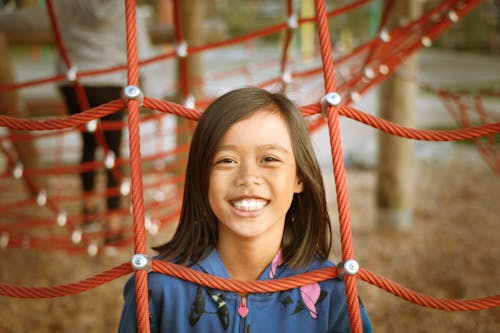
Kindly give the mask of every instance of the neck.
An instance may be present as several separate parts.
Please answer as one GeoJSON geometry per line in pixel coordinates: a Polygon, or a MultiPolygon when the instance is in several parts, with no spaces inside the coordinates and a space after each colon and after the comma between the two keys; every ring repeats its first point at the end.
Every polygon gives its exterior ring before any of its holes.
{"type": "Polygon", "coordinates": [[[219,239],[219,243],[217,247],[218,252],[230,277],[235,280],[248,281],[257,280],[265,269],[270,263],[278,251],[280,246],[279,243],[274,246],[257,241],[247,240],[240,240],[236,241],[219,239]]]}

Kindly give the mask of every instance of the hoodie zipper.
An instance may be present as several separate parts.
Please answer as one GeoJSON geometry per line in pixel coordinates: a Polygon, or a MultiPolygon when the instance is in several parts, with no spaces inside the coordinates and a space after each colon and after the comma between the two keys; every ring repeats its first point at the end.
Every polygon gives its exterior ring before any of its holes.
{"type": "Polygon", "coordinates": [[[246,318],[249,312],[249,311],[247,303],[247,297],[245,296],[240,296],[240,301],[238,309],[238,313],[240,317],[241,318],[239,328],[240,326],[239,332],[245,333],[249,333],[250,331],[250,327],[247,327],[246,322],[246,318]]]}
{"type": "Polygon", "coordinates": [[[241,318],[246,318],[246,317],[248,314],[249,310],[247,306],[247,300],[246,296],[241,296],[240,299],[240,303],[238,308],[238,312],[241,318]]]}

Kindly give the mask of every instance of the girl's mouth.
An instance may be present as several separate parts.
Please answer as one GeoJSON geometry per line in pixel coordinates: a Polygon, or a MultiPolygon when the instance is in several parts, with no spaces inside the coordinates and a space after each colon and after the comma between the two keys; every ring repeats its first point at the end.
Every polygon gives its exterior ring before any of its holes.
{"type": "Polygon", "coordinates": [[[257,198],[246,198],[244,199],[234,200],[230,201],[231,206],[239,210],[246,211],[256,211],[261,209],[267,205],[268,204],[268,200],[261,199],[257,198]]]}

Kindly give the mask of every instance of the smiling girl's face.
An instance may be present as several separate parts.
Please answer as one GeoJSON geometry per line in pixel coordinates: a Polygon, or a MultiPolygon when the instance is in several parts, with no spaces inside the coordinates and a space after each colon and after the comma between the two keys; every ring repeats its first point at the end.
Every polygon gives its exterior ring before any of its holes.
{"type": "Polygon", "coordinates": [[[266,108],[257,111],[250,116],[232,125],[223,137],[216,151],[210,170],[208,194],[210,206],[218,220],[219,241],[223,238],[235,240],[254,239],[267,240],[271,242],[281,241],[284,227],[286,214],[291,204],[294,193],[302,192],[303,186],[297,176],[296,164],[293,152],[289,130],[286,122],[277,109],[266,108]]]}

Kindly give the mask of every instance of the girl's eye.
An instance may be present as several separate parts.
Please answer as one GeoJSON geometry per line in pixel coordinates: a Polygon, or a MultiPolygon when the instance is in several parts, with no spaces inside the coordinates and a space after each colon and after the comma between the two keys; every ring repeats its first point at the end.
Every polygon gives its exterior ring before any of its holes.
{"type": "Polygon", "coordinates": [[[262,160],[264,163],[268,163],[279,162],[279,159],[276,158],[272,156],[267,156],[262,159],[262,160]]]}
{"type": "Polygon", "coordinates": [[[216,160],[215,164],[218,165],[223,164],[227,164],[236,163],[235,160],[234,160],[230,158],[222,158],[218,160],[216,160]]]}

